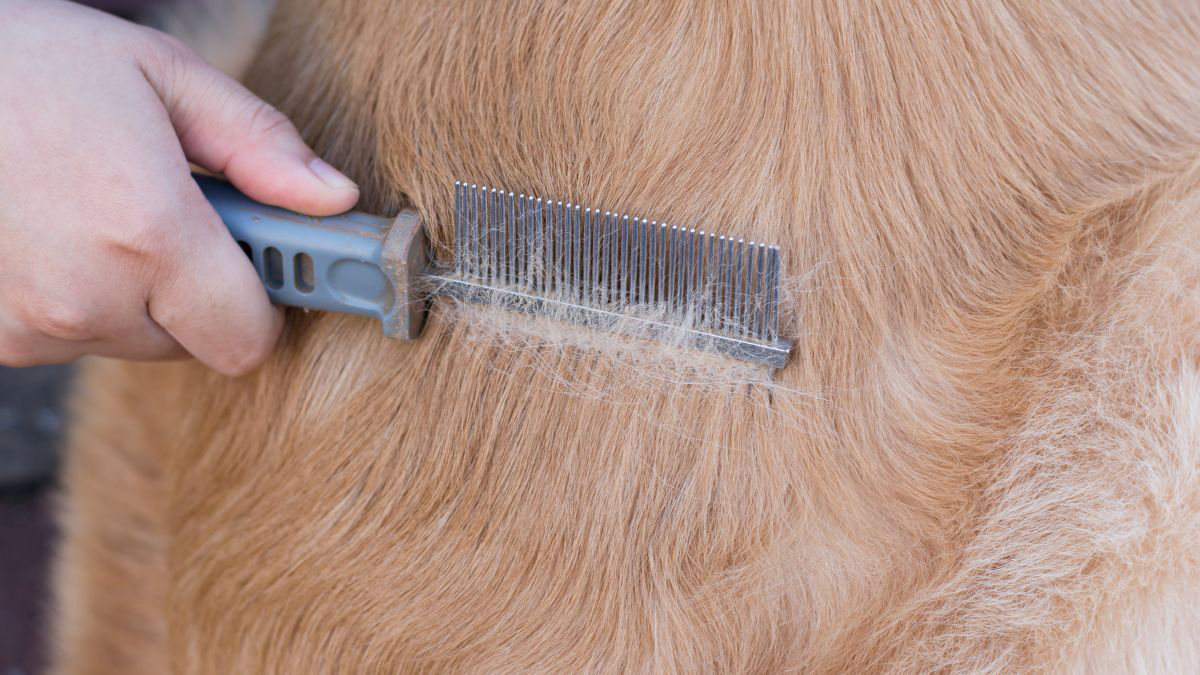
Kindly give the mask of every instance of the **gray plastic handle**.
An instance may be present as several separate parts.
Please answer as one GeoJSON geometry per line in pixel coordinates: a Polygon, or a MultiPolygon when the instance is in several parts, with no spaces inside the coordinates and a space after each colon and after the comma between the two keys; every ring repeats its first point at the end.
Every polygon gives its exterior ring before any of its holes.
{"type": "Polygon", "coordinates": [[[419,336],[423,317],[423,299],[418,295],[414,277],[424,272],[424,238],[415,214],[404,213],[395,220],[354,211],[331,217],[311,217],[256,202],[222,180],[196,175],[195,180],[232,235],[251,260],[274,304],[374,317],[383,321],[385,334],[411,338],[419,336]],[[398,245],[388,239],[397,225],[405,239],[398,245]],[[404,260],[389,260],[394,256],[404,260]]]}

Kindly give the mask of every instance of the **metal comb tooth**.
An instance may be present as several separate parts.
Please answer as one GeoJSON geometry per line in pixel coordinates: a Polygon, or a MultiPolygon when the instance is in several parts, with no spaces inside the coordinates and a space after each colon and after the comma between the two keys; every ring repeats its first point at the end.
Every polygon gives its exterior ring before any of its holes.
{"type": "Polygon", "coordinates": [[[716,235],[710,232],[704,246],[708,250],[704,254],[704,322],[711,323],[716,317],[716,235]]]}
{"type": "Polygon", "coordinates": [[[676,294],[673,305],[684,311],[688,308],[688,253],[689,229],[681,226],[676,232],[676,294]]]}
{"type": "Polygon", "coordinates": [[[594,279],[595,287],[593,301],[599,303],[608,301],[606,297],[608,267],[610,262],[608,240],[606,231],[607,219],[606,215],[601,215],[600,211],[597,209],[592,211],[595,224],[595,233],[597,249],[596,259],[598,263],[594,279]]]}
{"type": "Polygon", "coordinates": [[[486,216],[491,218],[489,230],[490,234],[489,249],[492,268],[490,272],[491,282],[496,285],[504,285],[503,249],[504,227],[504,216],[502,204],[502,193],[492,188],[490,195],[490,199],[486,216]]]}
{"type": "Polygon", "coordinates": [[[527,247],[527,266],[531,281],[530,289],[541,293],[545,293],[543,272],[545,268],[544,260],[545,254],[542,226],[540,219],[540,213],[537,209],[535,199],[531,196],[526,198],[527,233],[530,238],[527,247]]]}
{"type": "Polygon", "coordinates": [[[461,258],[466,262],[462,274],[468,273],[470,269],[478,270],[482,268],[483,261],[482,256],[482,240],[480,232],[480,226],[483,221],[480,209],[481,205],[480,193],[477,185],[472,184],[468,204],[467,217],[471,219],[467,227],[469,232],[468,241],[469,251],[461,258]]]}
{"type": "Polygon", "coordinates": [[[617,242],[618,258],[615,278],[617,291],[616,300],[623,304],[629,302],[628,289],[628,281],[632,268],[628,254],[629,245],[628,234],[628,216],[614,216],[617,230],[617,242]]]}
{"type": "Polygon", "coordinates": [[[663,281],[661,301],[670,308],[674,305],[674,250],[675,246],[674,227],[662,224],[663,238],[662,261],[663,273],[663,281]]]}
{"type": "Polygon", "coordinates": [[[500,284],[505,285],[512,285],[513,259],[513,250],[515,242],[512,212],[511,195],[500,190],[501,227],[500,232],[500,255],[501,275],[500,284]]]}
{"type": "Polygon", "coordinates": [[[694,346],[777,367],[784,365],[791,345],[778,337],[778,313],[781,264],[778,247],[570,203],[459,182],[454,183],[455,251],[448,270],[435,273],[439,293],[468,301],[497,302],[530,312],[548,312],[598,328],[620,329],[623,323],[646,326],[652,334],[677,335],[680,330],[695,336],[694,346]],[[638,307],[648,307],[661,316],[652,320],[638,315],[638,307]]]}
{"type": "Polygon", "coordinates": [[[655,245],[656,235],[656,230],[650,222],[643,218],[641,222],[641,227],[644,246],[641,258],[642,272],[642,304],[649,305],[654,302],[654,281],[657,267],[653,264],[656,253],[655,245]]]}
{"type": "Polygon", "coordinates": [[[492,187],[487,195],[484,217],[484,225],[488,231],[488,249],[489,267],[487,271],[487,278],[490,283],[501,284],[499,276],[500,260],[499,254],[500,248],[498,231],[503,221],[499,213],[499,198],[496,190],[492,187]]]}
{"type": "Polygon", "coordinates": [[[522,282],[521,287],[530,292],[541,290],[537,287],[538,275],[535,257],[535,248],[537,239],[532,210],[529,205],[529,199],[523,194],[519,194],[518,201],[519,219],[523,236],[518,248],[520,256],[519,273],[522,282]]]}
{"type": "Polygon", "coordinates": [[[593,208],[591,219],[591,262],[590,295],[591,302],[596,303],[603,302],[602,296],[604,268],[606,263],[606,249],[603,234],[603,219],[598,210],[593,208]]]}
{"type": "Polygon", "coordinates": [[[681,240],[680,245],[680,291],[678,301],[679,308],[685,312],[690,311],[691,301],[691,278],[694,267],[694,259],[693,244],[696,232],[691,228],[685,228],[680,231],[681,240]]]}
{"type": "Polygon", "coordinates": [[[742,240],[729,237],[727,241],[727,250],[726,313],[725,318],[727,331],[735,335],[739,329],[738,313],[740,308],[738,276],[742,240]]]}
{"type": "Polygon", "coordinates": [[[712,288],[710,292],[712,296],[713,310],[712,322],[719,330],[723,328],[724,305],[723,301],[725,249],[725,237],[722,235],[715,238],[713,242],[714,252],[714,265],[712,273],[712,288]]]}
{"type": "Polygon", "coordinates": [[[702,322],[704,301],[702,280],[703,268],[703,250],[705,242],[705,234],[703,230],[697,230],[696,236],[692,238],[689,256],[690,263],[689,286],[689,298],[688,309],[692,316],[692,321],[698,325],[702,322]]]}
{"type": "Polygon", "coordinates": [[[756,246],[755,242],[748,241],[744,250],[744,273],[741,280],[742,295],[742,335],[750,335],[753,308],[752,303],[752,283],[754,272],[753,265],[756,246]]]}
{"type": "Polygon", "coordinates": [[[568,268],[567,263],[569,259],[567,250],[568,240],[566,233],[564,217],[564,207],[562,201],[556,201],[553,208],[555,261],[554,273],[555,283],[555,297],[560,300],[566,299],[565,290],[566,286],[565,279],[565,274],[568,268]]]}
{"type": "Polygon", "coordinates": [[[598,263],[594,279],[595,286],[593,298],[594,302],[607,302],[605,297],[608,279],[608,267],[610,262],[608,240],[606,234],[607,214],[602,216],[598,210],[593,210],[593,216],[595,223],[595,233],[597,248],[596,260],[598,263]]]}
{"type": "MultiPolygon", "coordinates": [[[[467,192],[465,216],[468,220],[464,227],[468,232],[466,238],[467,249],[463,255],[458,256],[463,262],[463,267],[460,273],[465,274],[473,270],[478,270],[481,266],[478,257],[481,248],[478,230],[481,220],[479,206],[479,193],[477,185],[471,184],[467,192]]],[[[459,224],[455,229],[464,229],[459,224]]]]}
{"type": "Polygon", "coordinates": [[[480,255],[484,258],[484,278],[490,283],[494,282],[495,270],[498,262],[495,258],[495,253],[497,249],[496,237],[495,198],[495,189],[484,188],[481,203],[481,233],[484,239],[484,245],[480,255]]]}
{"type": "Polygon", "coordinates": [[[544,261],[545,251],[543,244],[543,234],[535,199],[531,196],[526,198],[525,206],[526,210],[528,243],[527,248],[527,272],[531,279],[530,288],[539,293],[545,293],[543,271],[545,267],[544,261]]]}
{"type": "Polygon", "coordinates": [[[527,207],[525,195],[519,192],[515,199],[515,221],[517,225],[516,260],[514,270],[516,285],[520,288],[527,291],[533,291],[536,271],[529,265],[532,261],[532,247],[534,239],[532,231],[532,215],[527,207]]]}
{"type": "Polygon", "coordinates": [[[753,289],[755,274],[754,264],[757,245],[754,241],[749,241],[745,250],[745,271],[742,284],[742,300],[743,304],[742,321],[742,334],[748,336],[752,334],[754,304],[753,289]]]}
{"type": "Polygon", "coordinates": [[[485,275],[488,264],[487,253],[488,249],[487,214],[486,206],[487,200],[487,190],[474,185],[473,190],[472,208],[469,216],[477,219],[470,226],[474,233],[471,243],[475,246],[474,251],[466,257],[474,270],[470,269],[464,270],[464,274],[471,274],[473,270],[479,276],[485,275]]]}
{"type": "Polygon", "coordinates": [[[654,274],[649,282],[649,292],[648,301],[652,305],[666,300],[662,295],[665,279],[665,233],[657,221],[651,220],[648,226],[651,233],[652,245],[648,261],[654,274]]]}
{"type": "Polygon", "coordinates": [[[527,225],[527,230],[530,240],[527,246],[527,265],[530,277],[530,289],[541,294],[545,294],[544,271],[546,267],[546,250],[544,244],[544,225],[542,221],[537,199],[528,195],[525,202],[527,225]]]}
{"type": "Polygon", "coordinates": [[[668,307],[671,301],[671,256],[672,248],[671,229],[669,225],[662,223],[655,223],[660,236],[658,246],[660,258],[656,262],[660,268],[660,286],[656,299],[668,307]]]}
{"type": "Polygon", "coordinates": [[[490,280],[497,285],[503,285],[503,263],[502,242],[504,222],[501,194],[493,188],[490,193],[490,200],[488,206],[488,211],[485,216],[492,218],[489,230],[490,234],[489,249],[491,260],[490,280]]]}
{"type": "Polygon", "coordinates": [[[583,211],[578,204],[568,204],[571,216],[570,226],[571,230],[571,276],[567,283],[571,292],[571,297],[578,301],[583,300],[583,211]]]}
{"type": "Polygon", "coordinates": [[[594,285],[593,272],[595,265],[594,229],[591,208],[586,208],[582,211],[583,225],[583,240],[584,244],[581,254],[581,264],[583,271],[583,279],[581,283],[582,297],[586,302],[591,302],[594,285]]]}
{"type": "Polygon", "coordinates": [[[644,228],[640,219],[634,217],[631,221],[633,232],[633,244],[631,255],[634,267],[631,281],[633,285],[632,302],[637,305],[645,305],[645,297],[644,288],[646,267],[642,258],[645,244],[644,239],[644,228]]]}
{"type": "Polygon", "coordinates": [[[625,222],[619,214],[613,214],[612,219],[615,251],[612,272],[612,288],[613,295],[612,302],[624,305],[628,304],[627,289],[627,281],[631,268],[627,253],[628,243],[627,230],[624,226],[625,222]]]}
{"type": "Polygon", "coordinates": [[[509,193],[504,197],[503,206],[505,213],[505,227],[503,236],[504,272],[504,284],[514,285],[516,261],[516,246],[518,242],[519,232],[515,219],[513,194],[509,193]]]}
{"type": "Polygon", "coordinates": [[[754,300],[754,319],[752,325],[752,335],[761,340],[764,336],[764,314],[765,305],[762,300],[765,293],[765,244],[760,242],[757,250],[756,261],[756,270],[755,285],[751,296],[754,300]]]}
{"type": "Polygon", "coordinates": [[[654,250],[655,257],[652,262],[656,270],[655,287],[651,293],[651,303],[666,303],[668,299],[666,293],[666,273],[669,263],[669,250],[668,231],[666,227],[652,220],[650,225],[655,237],[654,250]]]}
{"type": "Polygon", "coordinates": [[[520,282],[523,274],[521,267],[521,253],[524,243],[524,226],[520,219],[518,197],[510,192],[508,196],[509,220],[509,225],[511,229],[509,240],[509,283],[518,287],[523,286],[520,282]]]}
{"type": "Polygon", "coordinates": [[[749,281],[752,277],[752,264],[753,260],[752,253],[755,245],[754,241],[747,241],[742,244],[741,257],[741,268],[738,280],[739,300],[740,309],[739,314],[739,333],[744,336],[748,334],[748,328],[750,313],[749,281]]]}
{"type": "Polygon", "coordinates": [[[738,306],[737,297],[739,289],[737,279],[738,261],[742,241],[727,237],[728,253],[728,276],[726,293],[727,297],[727,330],[731,333],[736,333],[738,328],[737,315],[738,306]]]}
{"type": "Polygon", "coordinates": [[[741,289],[742,254],[744,246],[744,240],[738,239],[733,242],[733,252],[731,256],[731,273],[729,294],[730,298],[730,330],[735,334],[740,333],[741,323],[740,319],[741,303],[741,289]]]}
{"type": "Polygon", "coordinates": [[[671,300],[671,305],[682,311],[688,309],[688,263],[688,228],[680,227],[676,229],[676,244],[674,244],[674,270],[676,270],[676,289],[674,289],[674,296],[671,300]]]}
{"type": "MultiPolygon", "coordinates": [[[[466,248],[464,240],[465,228],[455,228],[455,236],[454,266],[455,270],[461,272],[464,267],[462,259],[466,252],[466,248]]],[[[455,222],[460,223],[466,222],[464,213],[465,203],[464,187],[460,180],[455,182],[454,204],[455,222]]]]}
{"type": "Polygon", "coordinates": [[[504,197],[503,206],[505,210],[505,227],[503,236],[505,276],[504,283],[512,285],[516,276],[516,246],[518,242],[519,232],[515,218],[514,197],[511,192],[504,197]]]}
{"type": "Polygon", "coordinates": [[[610,291],[612,280],[612,271],[614,248],[610,230],[609,213],[605,211],[602,216],[597,209],[598,239],[600,246],[600,258],[601,263],[598,276],[597,302],[612,302],[610,291]]]}
{"type": "Polygon", "coordinates": [[[670,226],[663,224],[665,244],[664,252],[665,256],[664,260],[666,281],[663,300],[670,309],[677,306],[677,281],[678,249],[677,226],[670,226]]]}
{"type": "Polygon", "coordinates": [[[590,210],[577,206],[576,212],[579,222],[577,253],[579,257],[578,266],[578,275],[575,281],[578,291],[575,296],[582,302],[590,302],[590,267],[591,245],[590,210]]]}
{"type": "Polygon", "coordinates": [[[608,302],[612,303],[617,301],[619,297],[619,285],[617,275],[620,258],[618,221],[615,214],[605,211],[605,227],[609,241],[607,246],[609,263],[607,267],[608,277],[605,286],[608,297],[608,302]]]}
{"type": "Polygon", "coordinates": [[[613,219],[616,232],[617,258],[614,274],[616,301],[626,306],[629,302],[629,276],[633,270],[629,258],[629,244],[628,219],[615,213],[613,219]]]}
{"type": "Polygon", "coordinates": [[[753,317],[753,288],[755,272],[754,264],[757,244],[751,241],[747,245],[746,251],[745,272],[743,283],[743,335],[752,335],[753,317]]]}
{"type": "Polygon", "coordinates": [[[579,230],[579,214],[577,209],[568,201],[563,207],[563,225],[566,242],[566,262],[563,277],[563,297],[569,300],[575,300],[578,287],[579,269],[578,262],[581,237],[579,230]]]}
{"type": "Polygon", "coordinates": [[[554,266],[553,227],[550,204],[541,198],[536,198],[534,202],[534,208],[537,214],[536,220],[538,224],[540,241],[539,250],[539,262],[541,274],[540,289],[543,294],[551,294],[555,291],[551,274],[554,266]]]}
{"type": "Polygon", "coordinates": [[[697,231],[693,228],[689,228],[684,241],[685,245],[685,252],[683,260],[684,279],[683,284],[684,293],[681,299],[682,307],[690,313],[692,312],[695,292],[696,257],[695,253],[696,247],[697,231]]]}
{"type": "Polygon", "coordinates": [[[529,243],[528,219],[525,207],[525,195],[521,193],[516,197],[515,208],[515,236],[514,275],[515,286],[525,289],[530,289],[530,277],[527,265],[528,261],[527,250],[529,243]]]}
{"type": "Polygon", "coordinates": [[[721,259],[716,279],[716,314],[721,330],[730,330],[730,288],[733,284],[733,241],[726,237],[721,237],[719,242],[721,259]]]}

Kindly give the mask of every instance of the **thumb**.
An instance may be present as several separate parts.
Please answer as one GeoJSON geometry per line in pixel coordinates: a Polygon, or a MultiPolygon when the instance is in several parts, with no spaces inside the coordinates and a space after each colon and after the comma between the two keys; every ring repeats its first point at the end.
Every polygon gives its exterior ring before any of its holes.
{"type": "Polygon", "coordinates": [[[143,72],[162,100],[187,158],[208,170],[223,174],[240,190],[258,201],[312,215],[328,215],[349,210],[358,200],[358,188],[353,182],[316,155],[305,143],[288,118],[235,81],[209,65],[187,47],[164,35],[159,49],[139,61],[143,72]]]}

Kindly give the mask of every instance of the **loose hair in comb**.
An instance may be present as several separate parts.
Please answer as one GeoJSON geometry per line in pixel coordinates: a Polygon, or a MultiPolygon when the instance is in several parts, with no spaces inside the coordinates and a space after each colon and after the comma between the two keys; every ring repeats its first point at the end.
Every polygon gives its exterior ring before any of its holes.
{"type": "Polygon", "coordinates": [[[437,293],[468,301],[504,305],[532,313],[552,315],[597,328],[660,337],[683,336],[687,345],[778,368],[785,365],[791,344],[779,337],[778,316],[781,260],[778,247],[558,201],[455,182],[455,251],[452,267],[434,276],[437,293]]]}

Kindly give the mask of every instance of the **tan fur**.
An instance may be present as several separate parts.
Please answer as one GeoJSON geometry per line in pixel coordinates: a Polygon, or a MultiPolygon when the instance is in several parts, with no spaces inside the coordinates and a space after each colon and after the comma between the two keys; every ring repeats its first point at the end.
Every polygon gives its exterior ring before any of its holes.
{"type": "Polygon", "coordinates": [[[780,243],[788,257],[787,332],[796,342],[792,363],[771,383],[736,376],[697,355],[633,367],[621,350],[581,329],[515,330],[504,314],[459,311],[441,300],[420,342],[388,342],[368,320],[292,313],[281,349],[256,375],[229,381],[193,365],[90,365],[68,483],[73,501],[59,587],[61,671],[138,672],[133,666],[97,667],[106,652],[169,660],[177,673],[378,672],[1181,671],[1199,658],[1200,465],[1200,15],[1188,2],[888,3],[797,2],[480,3],[284,0],[249,82],[291,116],[319,150],[364,185],[364,208],[389,213],[410,202],[424,214],[443,253],[450,240],[449,185],[459,177],[780,243]],[[105,536],[146,538],[153,556],[88,544],[105,536]],[[120,610],[156,629],[157,642],[105,618],[120,610]],[[97,581],[108,569],[141,583],[97,581]]]}

